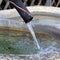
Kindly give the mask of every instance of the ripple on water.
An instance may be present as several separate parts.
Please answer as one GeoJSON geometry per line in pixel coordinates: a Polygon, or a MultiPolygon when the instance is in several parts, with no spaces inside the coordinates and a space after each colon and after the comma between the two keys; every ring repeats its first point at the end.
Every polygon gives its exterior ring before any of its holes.
{"type": "MultiPolygon", "coordinates": [[[[0,53],[5,53],[9,54],[7,53],[12,54],[41,54],[42,55],[47,54],[53,52],[59,52],[60,50],[60,40],[58,39],[56,39],[56,38],[46,34],[36,34],[37,38],[38,41],[41,48],[39,51],[34,43],[34,41],[30,33],[25,32],[21,33],[23,32],[11,32],[10,30],[9,35],[5,35],[6,32],[5,31],[3,35],[1,35],[0,36],[0,53]]],[[[1,30],[1,34],[3,33],[1,30]]]]}

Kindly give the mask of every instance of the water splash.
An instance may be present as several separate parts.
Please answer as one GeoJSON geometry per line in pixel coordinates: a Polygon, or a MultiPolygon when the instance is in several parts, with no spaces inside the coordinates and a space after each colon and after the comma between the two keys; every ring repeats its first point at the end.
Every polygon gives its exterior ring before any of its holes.
{"type": "Polygon", "coordinates": [[[31,21],[30,23],[27,23],[28,28],[32,35],[36,46],[37,46],[38,49],[40,49],[40,47],[36,37],[33,29],[31,25],[31,21]]]}

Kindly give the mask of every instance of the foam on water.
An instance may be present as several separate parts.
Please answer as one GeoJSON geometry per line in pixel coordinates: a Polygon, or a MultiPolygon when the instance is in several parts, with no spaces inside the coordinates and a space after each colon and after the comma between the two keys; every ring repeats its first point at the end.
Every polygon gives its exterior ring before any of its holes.
{"type": "Polygon", "coordinates": [[[58,50],[56,49],[58,48],[54,47],[57,43],[56,42],[52,42],[51,45],[44,49],[42,47],[38,53],[41,54],[53,53],[54,52],[58,50]]]}
{"type": "Polygon", "coordinates": [[[31,25],[31,21],[30,23],[27,23],[28,28],[32,35],[36,46],[37,46],[38,49],[40,49],[40,47],[36,37],[33,29],[31,25]]]}

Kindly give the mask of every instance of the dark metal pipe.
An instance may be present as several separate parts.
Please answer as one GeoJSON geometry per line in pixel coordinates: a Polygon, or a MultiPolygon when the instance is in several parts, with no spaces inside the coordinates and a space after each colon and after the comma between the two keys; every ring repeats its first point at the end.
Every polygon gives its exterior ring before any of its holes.
{"type": "Polygon", "coordinates": [[[10,0],[10,4],[17,9],[18,12],[21,16],[25,22],[26,23],[30,22],[33,18],[32,16],[26,7],[23,3],[22,0],[10,0]]]}

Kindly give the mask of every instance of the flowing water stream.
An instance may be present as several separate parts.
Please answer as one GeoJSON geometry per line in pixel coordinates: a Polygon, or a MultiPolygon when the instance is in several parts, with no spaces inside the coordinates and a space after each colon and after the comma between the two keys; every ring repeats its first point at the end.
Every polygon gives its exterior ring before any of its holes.
{"type": "Polygon", "coordinates": [[[35,44],[36,45],[39,50],[40,48],[40,47],[36,37],[34,31],[32,27],[31,22],[29,23],[27,23],[28,28],[33,37],[35,44]]]}

